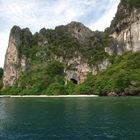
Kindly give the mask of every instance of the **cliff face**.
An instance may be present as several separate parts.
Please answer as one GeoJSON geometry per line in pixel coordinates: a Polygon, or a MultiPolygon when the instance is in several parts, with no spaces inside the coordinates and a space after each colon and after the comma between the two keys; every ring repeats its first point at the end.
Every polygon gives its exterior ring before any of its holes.
{"type": "MultiPolygon", "coordinates": [[[[112,37],[117,40],[120,44],[120,45],[116,46],[122,49],[120,50],[122,51],[118,50],[118,52],[124,52],[129,51],[136,52],[140,51],[140,9],[138,5],[139,1],[136,0],[133,2],[132,3],[136,3],[137,5],[132,5],[131,2],[130,1],[126,2],[124,1],[126,0],[122,0],[119,6],[118,5],[118,10],[116,14],[116,16],[112,22],[111,27],[111,33],[110,37],[112,37]]],[[[109,48],[108,49],[109,51],[109,48]]]]}
{"type": "Polygon", "coordinates": [[[38,67],[40,63],[47,65],[47,61],[48,62],[53,60],[62,62],[65,66],[65,84],[72,79],[76,79],[77,83],[82,83],[86,77],[87,73],[91,72],[94,75],[96,75],[98,71],[102,71],[106,69],[111,64],[107,58],[96,58],[97,56],[95,58],[90,55],[97,54],[96,48],[96,44],[99,44],[99,48],[103,54],[107,55],[104,51],[103,44],[101,41],[103,37],[100,37],[100,33],[93,32],[82,24],[77,22],[72,22],[65,26],[59,26],[54,29],[56,30],[46,30],[45,28],[41,29],[39,33],[32,35],[29,29],[21,29],[17,26],[13,27],[10,34],[8,47],[5,59],[4,73],[3,80],[4,86],[12,86],[19,83],[17,81],[22,73],[26,73],[27,71],[34,70],[38,67]],[[85,55],[85,51],[91,53],[89,56],[85,55]],[[32,62],[36,60],[36,65],[32,62]],[[89,63],[90,61],[94,61],[94,63],[89,63]]]}
{"type": "MultiPolygon", "coordinates": [[[[106,70],[115,60],[112,56],[123,55],[126,51],[139,52],[140,50],[140,15],[139,8],[133,7],[131,11],[129,9],[127,5],[125,5],[121,2],[118,8],[118,11],[108,31],[102,32],[94,32],[89,29],[82,24],[78,22],[72,22],[65,26],[58,26],[53,30],[42,28],[39,33],[32,34],[28,28],[24,29],[20,29],[19,27],[15,26],[11,30],[7,52],[5,58],[5,62],[3,79],[4,87],[11,86],[15,85],[26,89],[31,88],[35,89],[36,86],[40,90],[42,90],[52,83],[51,78],[49,78],[54,75],[56,76],[53,78],[54,82],[58,81],[64,76],[63,82],[66,84],[70,81],[80,84],[84,82],[86,78],[88,73],[90,73],[94,76],[106,70]],[[59,77],[56,73],[60,72],[58,69],[60,64],[55,62],[61,62],[64,67],[62,77],[59,77]],[[51,76],[47,72],[48,66],[50,62],[57,65],[53,65],[54,69],[50,68],[50,71],[55,72],[51,76]]],[[[97,78],[97,86],[100,82],[100,78],[97,78]]],[[[108,89],[113,82],[110,81],[108,89]]],[[[122,67],[123,62],[122,61],[119,68],[122,67]]],[[[107,77],[106,81],[112,79],[107,77]]],[[[112,74],[115,70],[112,70],[110,73],[112,74]]],[[[126,67],[129,63],[125,63],[126,67]]],[[[116,71],[118,70],[115,64],[116,71]]],[[[136,60],[139,58],[137,55],[136,60]]],[[[106,75],[110,77],[110,74],[106,75]]],[[[127,58],[124,59],[127,61],[127,58]]],[[[103,79],[105,78],[101,77],[103,79]]]]}
{"type": "Polygon", "coordinates": [[[88,41],[89,38],[93,36],[94,33],[88,28],[83,25],[82,23],[76,22],[71,22],[71,23],[67,25],[68,29],[72,34],[73,37],[77,39],[80,43],[84,43],[88,41]]]}
{"type": "Polygon", "coordinates": [[[99,72],[101,72],[107,69],[107,66],[108,68],[111,64],[111,62],[107,59],[104,60],[97,65],[92,65],[91,67],[88,63],[82,62],[81,58],[80,57],[78,58],[71,59],[67,61],[67,65],[68,67],[73,65],[74,67],[74,69],[70,68],[72,69],[66,69],[65,72],[66,76],[65,77],[65,83],[67,84],[72,79],[76,80],[78,84],[83,83],[88,73],[92,73],[92,75],[96,75],[99,72]]]}
{"type": "Polygon", "coordinates": [[[131,51],[135,52],[140,51],[140,15],[139,10],[135,9],[134,9],[131,14],[130,17],[127,18],[122,20],[121,23],[118,24],[117,27],[116,31],[112,34],[112,37],[116,39],[120,42],[123,42],[124,44],[124,49],[127,51],[131,51]],[[118,29],[124,28],[122,27],[125,25],[127,25],[127,27],[121,30],[118,29]]]}
{"type": "Polygon", "coordinates": [[[30,33],[28,34],[32,35],[31,34],[28,30],[29,29],[21,30],[18,26],[14,26],[11,31],[9,39],[8,47],[5,58],[4,72],[3,77],[3,82],[4,86],[11,86],[15,85],[19,77],[20,73],[20,71],[25,71],[26,67],[26,57],[20,53],[21,46],[22,47],[24,47],[25,42],[28,44],[29,35],[28,37],[27,35],[25,41],[23,37],[25,35],[25,31],[30,33]]]}
{"type": "Polygon", "coordinates": [[[8,47],[5,59],[4,72],[3,80],[4,86],[11,86],[15,84],[17,79],[18,79],[18,75],[19,63],[20,63],[19,61],[18,52],[18,48],[21,44],[21,40],[20,29],[19,27],[13,27],[15,28],[15,32],[13,33],[11,30],[11,34],[10,34],[8,47]]]}

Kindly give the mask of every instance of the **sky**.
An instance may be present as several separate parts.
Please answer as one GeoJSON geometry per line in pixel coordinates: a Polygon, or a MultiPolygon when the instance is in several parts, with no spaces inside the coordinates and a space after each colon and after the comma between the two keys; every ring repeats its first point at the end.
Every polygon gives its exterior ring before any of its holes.
{"type": "Polygon", "coordinates": [[[71,22],[72,21],[76,21],[81,22],[92,30],[96,30],[103,31],[105,28],[110,26],[111,21],[115,15],[120,0],[0,0],[0,67],[3,67],[6,50],[8,46],[8,42],[10,31],[10,30],[14,25],[18,25],[22,28],[29,27],[33,34],[34,33],[38,31],[43,27],[48,28],[55,28],[55,26],[61,25],[65,25],[71,22]]]}

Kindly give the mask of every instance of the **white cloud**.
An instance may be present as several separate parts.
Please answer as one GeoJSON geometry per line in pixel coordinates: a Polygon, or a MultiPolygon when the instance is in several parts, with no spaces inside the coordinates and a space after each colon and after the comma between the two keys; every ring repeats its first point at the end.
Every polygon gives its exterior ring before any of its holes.
{"type": "Polygon", "coordinates": [[[117,7],[119,3],[120,0],[116,1],[115,1],[112,6],[109,10],[110,11],[108,11],[100,18],[95,22],[90,24],[89,27],[93,30],[98,30],[102,31],[107,27],[109,27],[111,22],[114,17],[116,12],[117,12],[117,7]]]}
{"type": "Polygon", "coordinates": [[[0,67],[3,67],[4,65],[4,61],[5,57],[6,49],[8,45],[8,38],[9,32],[1,34],[0,35],[0,67]]]}
{"type": "Polygon", "coordinates": [[[40,29],[44,27],[49,28],[53,28],[58,25],[65,24],[66,24],[74,20],[83,22],[84,24],[88,26],[88,24],[91,29],[97,29],[102,30],[109,25],[110,22],[115,13],[117,5],[119,0],[68,0],[0,0],[0,53],[0,67],[3,67],[5,52],[8,44],[8,40],[9,32],[13,25],[17,25],[23,28],[25,27],[29,27],[33,33],[34,32],[41,30],[40,29]],[[103,15],[102,11],[106,11],[105,14],[102,18],[99,17],[103,15]],[[108,12],[105,10],[112,9],[108,12]],[[115,1],[114,5],[113,3],[115,1]]]}

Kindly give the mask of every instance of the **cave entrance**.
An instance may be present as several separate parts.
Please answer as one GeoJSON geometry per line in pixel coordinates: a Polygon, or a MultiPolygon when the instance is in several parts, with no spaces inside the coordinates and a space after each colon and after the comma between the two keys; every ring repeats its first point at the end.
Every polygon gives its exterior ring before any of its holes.
{"type": "Polygon", "coordinates": [[[78,84],[78,81],[72,78],[69,80],[72,81],[73,84],[78,84]]]}

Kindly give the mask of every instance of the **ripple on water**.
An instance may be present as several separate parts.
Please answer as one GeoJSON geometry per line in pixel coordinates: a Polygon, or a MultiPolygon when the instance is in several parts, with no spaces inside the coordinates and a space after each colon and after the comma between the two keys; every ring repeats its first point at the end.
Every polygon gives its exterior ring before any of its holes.
{"type": "Polygon", "coordinates": [[[140,125],[140,113],[139,109],[140,103],[140,98],[126,97],[128,98],[104,98],[99,98],[56,98],[50,99],[46,98],[40,99],[41,98],[13,99],[0,99],[0,140],[78,140],[76,139],[85,140],[119,140],[123,138],[125,140],[140,139],[139,131],[140,125]]]}

